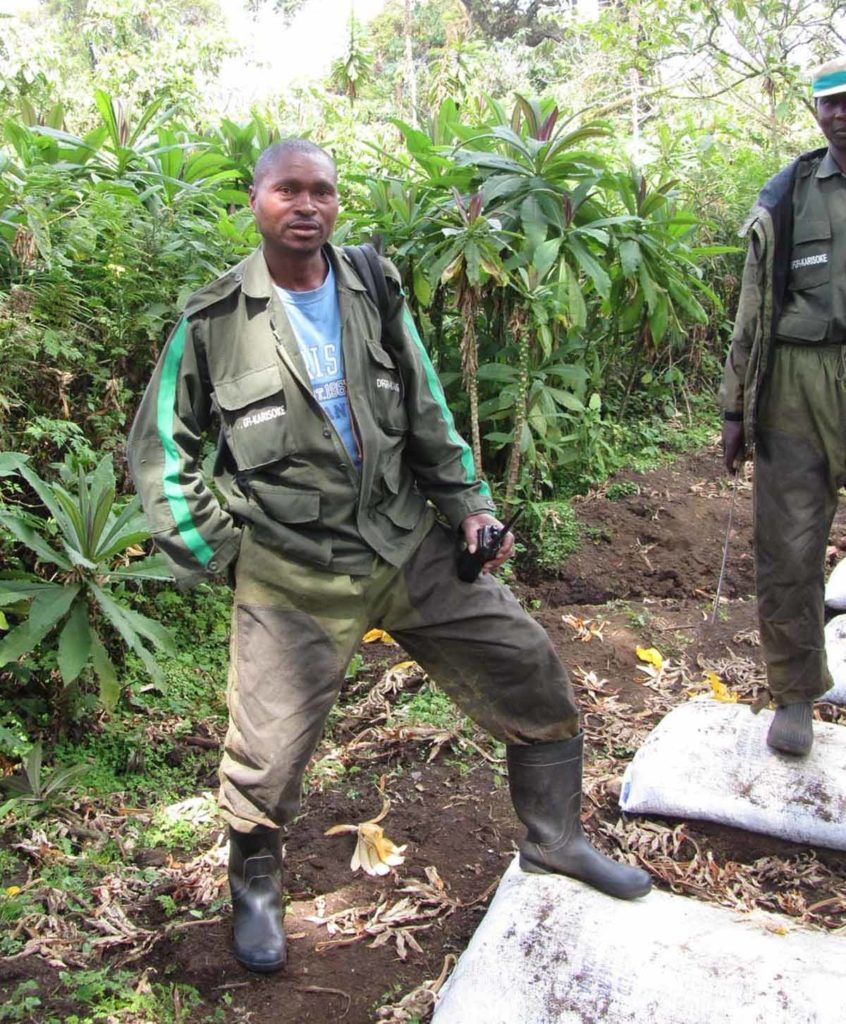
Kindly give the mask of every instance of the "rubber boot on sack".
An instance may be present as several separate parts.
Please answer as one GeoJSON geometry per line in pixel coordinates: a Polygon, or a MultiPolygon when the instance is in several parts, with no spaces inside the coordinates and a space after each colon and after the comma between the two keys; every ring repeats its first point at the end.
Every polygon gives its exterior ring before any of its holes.
{"type": "Polygon", "coordinates": [[[621,864],[602,854],[589,843],[582,829],[580,817],[582,780],[583,733],[576,737],[562,742],[507,747],[509,786],[515,811],[528,830],[526,838],[520,844],[520,867],[527,872],[561,874],[578,879],[607,894],[622,899],[633,899],[647,894],[651,888],[651,877],[642,869],[621,864]]]}
{"type": "Polygon", "coordinates": [[[767,745],[780,752],[796,756],[805,756],[810,752],[813,741],[813,707],[810,701],[777,707],[767,735],[767,745]]]}
{"type": "Polygon", "coordinates": [[[284,965],[286,957],[286,939],[283,927],[282,862],[279,831],[266,829],[244,833],[229,829],[229,881],[233,906],[234,952],[236,959],[249,970],[264,973],[276,972],[284,965]]]}

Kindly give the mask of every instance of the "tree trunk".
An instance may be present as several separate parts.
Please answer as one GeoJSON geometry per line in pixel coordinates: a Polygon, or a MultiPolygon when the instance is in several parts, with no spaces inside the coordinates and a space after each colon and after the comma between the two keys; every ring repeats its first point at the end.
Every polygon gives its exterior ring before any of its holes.
{"type": "Polygon", "coordinates": [[[525,321],[527,316],[522,308],[516,307],[512,314],[509,325],[518,346],[518,391],[515,404],[514,435],[510,449],[506,476],[505,505],[513,504],[520,477],[521,459],[521,443],[527,417],[527,406],[530,383],[529,360],[530,351],[529,336],[525,321]]]}
{"type": "Polygon", "coordinates": [[[417,111],[417,90],[413,56],[412,37],[412,13],[411,0],[405,0],[405,16],[404,21],[406,78],[408,82],[411,110],[410,120],[413,127],[418,128],[417,111]]]}
{"type": "MultiPolygon", "coordinates": [[[[639,100],[641,89],[641,80],[638,68],[633,65],[629,72],[629,81],[631,92],[631,108],[632,138],[637,143],[640,137],[640,105],[639,100]]],[[[634,31],[636,38],[640,38],[640,25],[639,10],[634,4],[629,11],[629,18],[630,24],[634,31]]]]}
{"type": "Polygon", "coordinates": [[[478,298],[474,290],[468,287],[461,300],[460,307],[463,325],[463,330],[460,350],[462,365],[462,380],[468,394],[470,406],[471,436],[471,444],[476,476],[482,478],[483,474],[478,406],[478,384],[477,380],[478,362],[478,350],[475,321],[478,298]]]}

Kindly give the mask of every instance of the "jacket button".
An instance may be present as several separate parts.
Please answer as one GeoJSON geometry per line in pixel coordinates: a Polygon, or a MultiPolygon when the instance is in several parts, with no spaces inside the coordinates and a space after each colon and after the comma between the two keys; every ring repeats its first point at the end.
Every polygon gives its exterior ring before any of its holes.
{"type": "Polygon", "coordinates": [[[324,428],[323,433],[324,438],[328,438],[331,436],[331,432],[329,428],[324,428]]]}
{"type": "Polygon", "coordinates": [[[218,562],[214,561],[209,562],[207,567],[209,571],[214,572],[218,571],[218,562]]]}

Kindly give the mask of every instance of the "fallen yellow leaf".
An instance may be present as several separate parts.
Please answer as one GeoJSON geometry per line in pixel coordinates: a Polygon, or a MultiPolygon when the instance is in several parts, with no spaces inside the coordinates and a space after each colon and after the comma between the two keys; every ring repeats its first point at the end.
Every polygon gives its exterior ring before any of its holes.
{"type": "Polygon", "coordinates": [[[389,634],[383,630],[379,629],[372,629],[366,633],[362,639],[363,643],[381,642],[385,644],[392,645],[396,643],[389,634]]]}
{"type": "Polygon", "coordinates": [[[662,655],[654,648],[648,648],[636,647],[635,653],[640,660],[652,665],[659,671],[663,668],[664,661],[662,655]]]}
{"type": "Polygon", "coordinates": [[[713,671],[706,672],[706,680],[710,685],[712,698],[718,701],[728,703],[736,703],[738,700],[738,694],[732,693],[713,671]]]}
{"type": "Polygon", "coordinates": [[[398,847],[385,836],[381,826],[371,823],[364,823],[358,826],[357,842],[350,865],[353,872],[360,867],[370,875],[387,875],[392,867],[401,865],[404,861],[403,853],[406,847],[398,847]]]}
{"type": "Polygon", "coordinates": [[[381,775],[378,786],[383,802],[379,814],[374,818],[359,824],[342,824],[331,827],[324,832],[326,836],[353,832],[357,834],[357,841],[350,865],[353,872],[361,868],[370,875],[385,875],[394,867],[403,864],[405,845],[398,847],[384,835],[383,829],[376,823],[386,816],[390,807],[390,802],[384,794],[386,775],[381,775]]]}
{"type": "Polygon", "coordinates": [[[356,825],[346,824],[334,826],[326,831],[324,835],[331,835],[352,832],[357,833],[357,839],[350,865],[352,872],[360,868],[370,875],[385,875],[394,867],[403,864],[405,845],[398,847],[384,835],[383,829],[372,821],[356,825]]]}
{"type": "Polygon", "coordinates": [[[12,897],[16,895],[21,892],[21,887],[15,885],[5,888],[5,896],[12,897]]]}

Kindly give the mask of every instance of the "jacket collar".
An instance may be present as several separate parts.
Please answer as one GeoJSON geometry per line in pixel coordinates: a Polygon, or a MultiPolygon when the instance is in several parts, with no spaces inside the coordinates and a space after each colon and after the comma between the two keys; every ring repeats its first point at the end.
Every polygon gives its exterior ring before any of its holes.
{"type": "MultiPolygon", "coordinates": [[[[273,282],[268,270],[261,245],[242,263],[241,289],[244,294],[252,298],[261,299],[269,299],[273,292],[273,282]]],[[[336,276],[338,288],[360,292],[366,290],[353,269],[350,261],[343,249],[328,244],[323,247],[323,253],[331,263],[336,276]]]]}
{"type": "Polygon", "coordinates": [[[835,160],[829,148],[821,161],[816,172],[816,177],[821,179],[832,177],[837,174],[843,174],[843,172],[835,160]]]}

